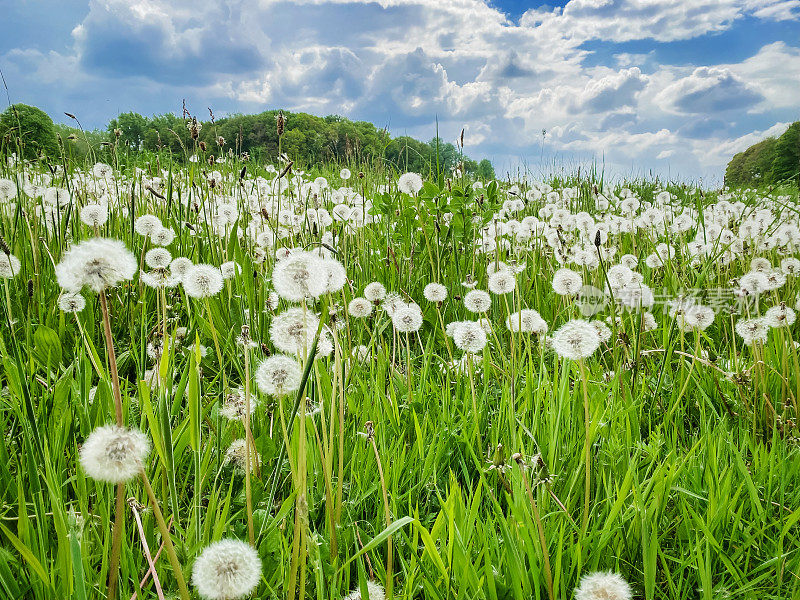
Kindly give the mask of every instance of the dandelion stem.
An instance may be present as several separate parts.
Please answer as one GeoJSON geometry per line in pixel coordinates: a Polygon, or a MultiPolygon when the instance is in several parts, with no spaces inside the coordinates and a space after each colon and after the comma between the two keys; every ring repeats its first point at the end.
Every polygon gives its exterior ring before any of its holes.
{"type": "Polygon", "coordinates": [[[582,381],[584,405],[585,435],[584,451],[585,473],[584,504],[582,522],[582,531],[585,536],[588,523],[591,486],[591,466],[590,443],[591,423],[588,393],[588,382],[584,362],[581,358],[579,364],[582,381]]]}
{"type": "Polygon", "coordinates": [[[245,414],[243,419],[245,431],[245,484],[248,536],[251,546],[255,546],[253,515],[251,484],[251,454],[253,442],[250,424],[251,403],[250,402],[250,365],[249,357],[250,351],[245,342],[244,353],[244,359],[245,379],[244,383],[245,403],[245,414]]]}
{"type": "MultiPolygon", "coordinates": [[[[125,484],[121,482],[116,485],[116,500],[114,522],[112,528],[112,544],[110,560],[108,586],[108,600],[114,600],[116,596],[119,574],[119,569],[124,520],[125,484]]],[[[123,416],[123,409],[117,365],[110,323],[109,311],[105,292],[101,291],[99,295],[103,320],[104,334],[112,381],[112,387],[115,406],[116,424],[121,427],[124,423],[123,416]]]]}

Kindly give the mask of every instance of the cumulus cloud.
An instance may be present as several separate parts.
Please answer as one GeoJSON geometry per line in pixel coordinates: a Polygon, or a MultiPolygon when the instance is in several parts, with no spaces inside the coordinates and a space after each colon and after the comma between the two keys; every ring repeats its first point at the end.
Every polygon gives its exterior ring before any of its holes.
{"type": "Polygon", "coordinates": [[[752,86],[726,68],[710,67],[698,67],[690,74],[665,87],[658,95],[657,100],[666,110],[687,114],[712,113],[726,111],[748,109],[764,99],[762,94],[752,86]]]}

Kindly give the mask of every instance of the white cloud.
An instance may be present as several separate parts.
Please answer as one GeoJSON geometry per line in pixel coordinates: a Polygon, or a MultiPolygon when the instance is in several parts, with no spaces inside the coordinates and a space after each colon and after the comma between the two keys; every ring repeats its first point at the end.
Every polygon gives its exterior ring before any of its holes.
{"type": "Polygon", "coordinates": [[[790,0],[771,2],[761,0],[757,0],[752,3],[753,9],[753,16],[758,18],[779,21],[792,20],[796,20],[800,18],[800,0],[790,0]]]}
{"type": "Polygon", "coordinates": [[[764,99],[758,90],[727,68],[713,67],[698,67],[690,74],[665,87],[658,93],[656,100],[665,110],[685,114],[712,114],[723,111],[748,109],[764,99]]]}
{"type": "Polygon", "coordinates": [[[483,0],[150,0],[89,0],[88,15],[73,29],[74,52],[61,54],[19,49],[0,56],[3,65],[31,89],[60,103],[85,98],[85,107],[105,119],[116,110],[164,112],[187,97],[191,105],[212,106],[218,115],[226,110],[252,111],[275,107],[370,120],[393,131],[430,139],[437,117],[443,138],[453,139],[464,126],[466,140],[476,156],[538,156],[544,152],[603,158],[611,164],[673,165],[691,172],[722,167],[729,148],[800,108],[797,86],[800,75],[800,49],[783,42],[767,43],[752,57],[737,63],[705,65],[701,55],[697,64],[658,64],[658,42],[674,42],[722,32],[747,17],[773,21],[795,19],[800,0],[571,0],[562,8],[529,10],[516,23],[483,0]],[[593,54],[584,43],[600,40],[606,44],[638,40],[643,51],[593,54]]]}

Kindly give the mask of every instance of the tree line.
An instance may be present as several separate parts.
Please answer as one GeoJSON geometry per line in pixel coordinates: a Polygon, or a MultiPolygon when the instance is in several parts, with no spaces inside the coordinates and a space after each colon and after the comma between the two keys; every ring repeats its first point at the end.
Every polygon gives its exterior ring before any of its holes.
{"type": "Polygon", "coordinates": [[[134,112],[122,113],[110,121],[105,129],[89,131],[82,129],[74,116],[67,114],[74,122],[74,126],[56,125],[49,116],[38,108],[18,103],[8,108],[0,117],[0,144],[6,152],[19,151],[27,158],[60,155],[62,149],[67,156],[79,161],[90,156],[108,159],[113,152],[121,160],[136,160],[143,155],[167,154],[179,162],[189,160],[199,154],[206,158],[210,156],[246,155],[259,162],[275,162],[281,154],[302,165],[326,164],[363,165],[423,173],[448,172],[460,167],[468,174],[489,180],[495,176],[493,166],[487,158],[479,162],[468,157],[454,144],[437,137],[425,142],[406,136],[392,137],[386,130],[364,121],[354,121],[335,115],[320,117],[306,113],[272,110],[250,115],[240,114],[201,120],[186,113],[180,116],[170,113],[148,117],[134,112]]]}

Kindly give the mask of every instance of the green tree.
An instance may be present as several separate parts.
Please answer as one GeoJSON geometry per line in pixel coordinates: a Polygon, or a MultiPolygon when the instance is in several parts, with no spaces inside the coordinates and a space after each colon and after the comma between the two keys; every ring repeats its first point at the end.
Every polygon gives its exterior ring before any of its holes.
{"type": "Polygon", "coordinates": [[[118,140],[118,144],[126,146],[133,151],[137,151],[142,149],[145,141],[145,135],[149,126],[149,119],[135,112],[127,112],[119,115],[116,119],[112,119],[108,126],[107,131],[112,139],[116,138],[115,131],[119,131],[120,135],[118,140]]]}
{"type": "Polygon", "coordinates": [[[768,185],[792,180],[800,182],[800,122],[795,122],[778,138],[768,138],[757,143],[732,157],[726,168],[725,183],[730,186],[768,185]]]}
{"type": "Polygon", "coordinates": [[[772,164],[772,176],[774,182],[792,180],[800,182],[800,122],[794,122],[787,130],[777,141],[775,145],[775,155],[772,164]]]}
{"type": "Polygon", "coordinates": [[[49,157],[58,156],[59,152],[54,124],[51,118],[43,111],[35,107],[23,104],[14,104],[0,115],[0,143],[8,146],[14,151],[20,152],[25,159],[33,159],[43,154],[49,157]]]}
{"type": "Polygon", "coordinates": [[[491,180],[495,178],[495,172],[492,164],[489,159],[484,158],[479,162],[476,174],[477,177],[486,180],[491,180]]]}

